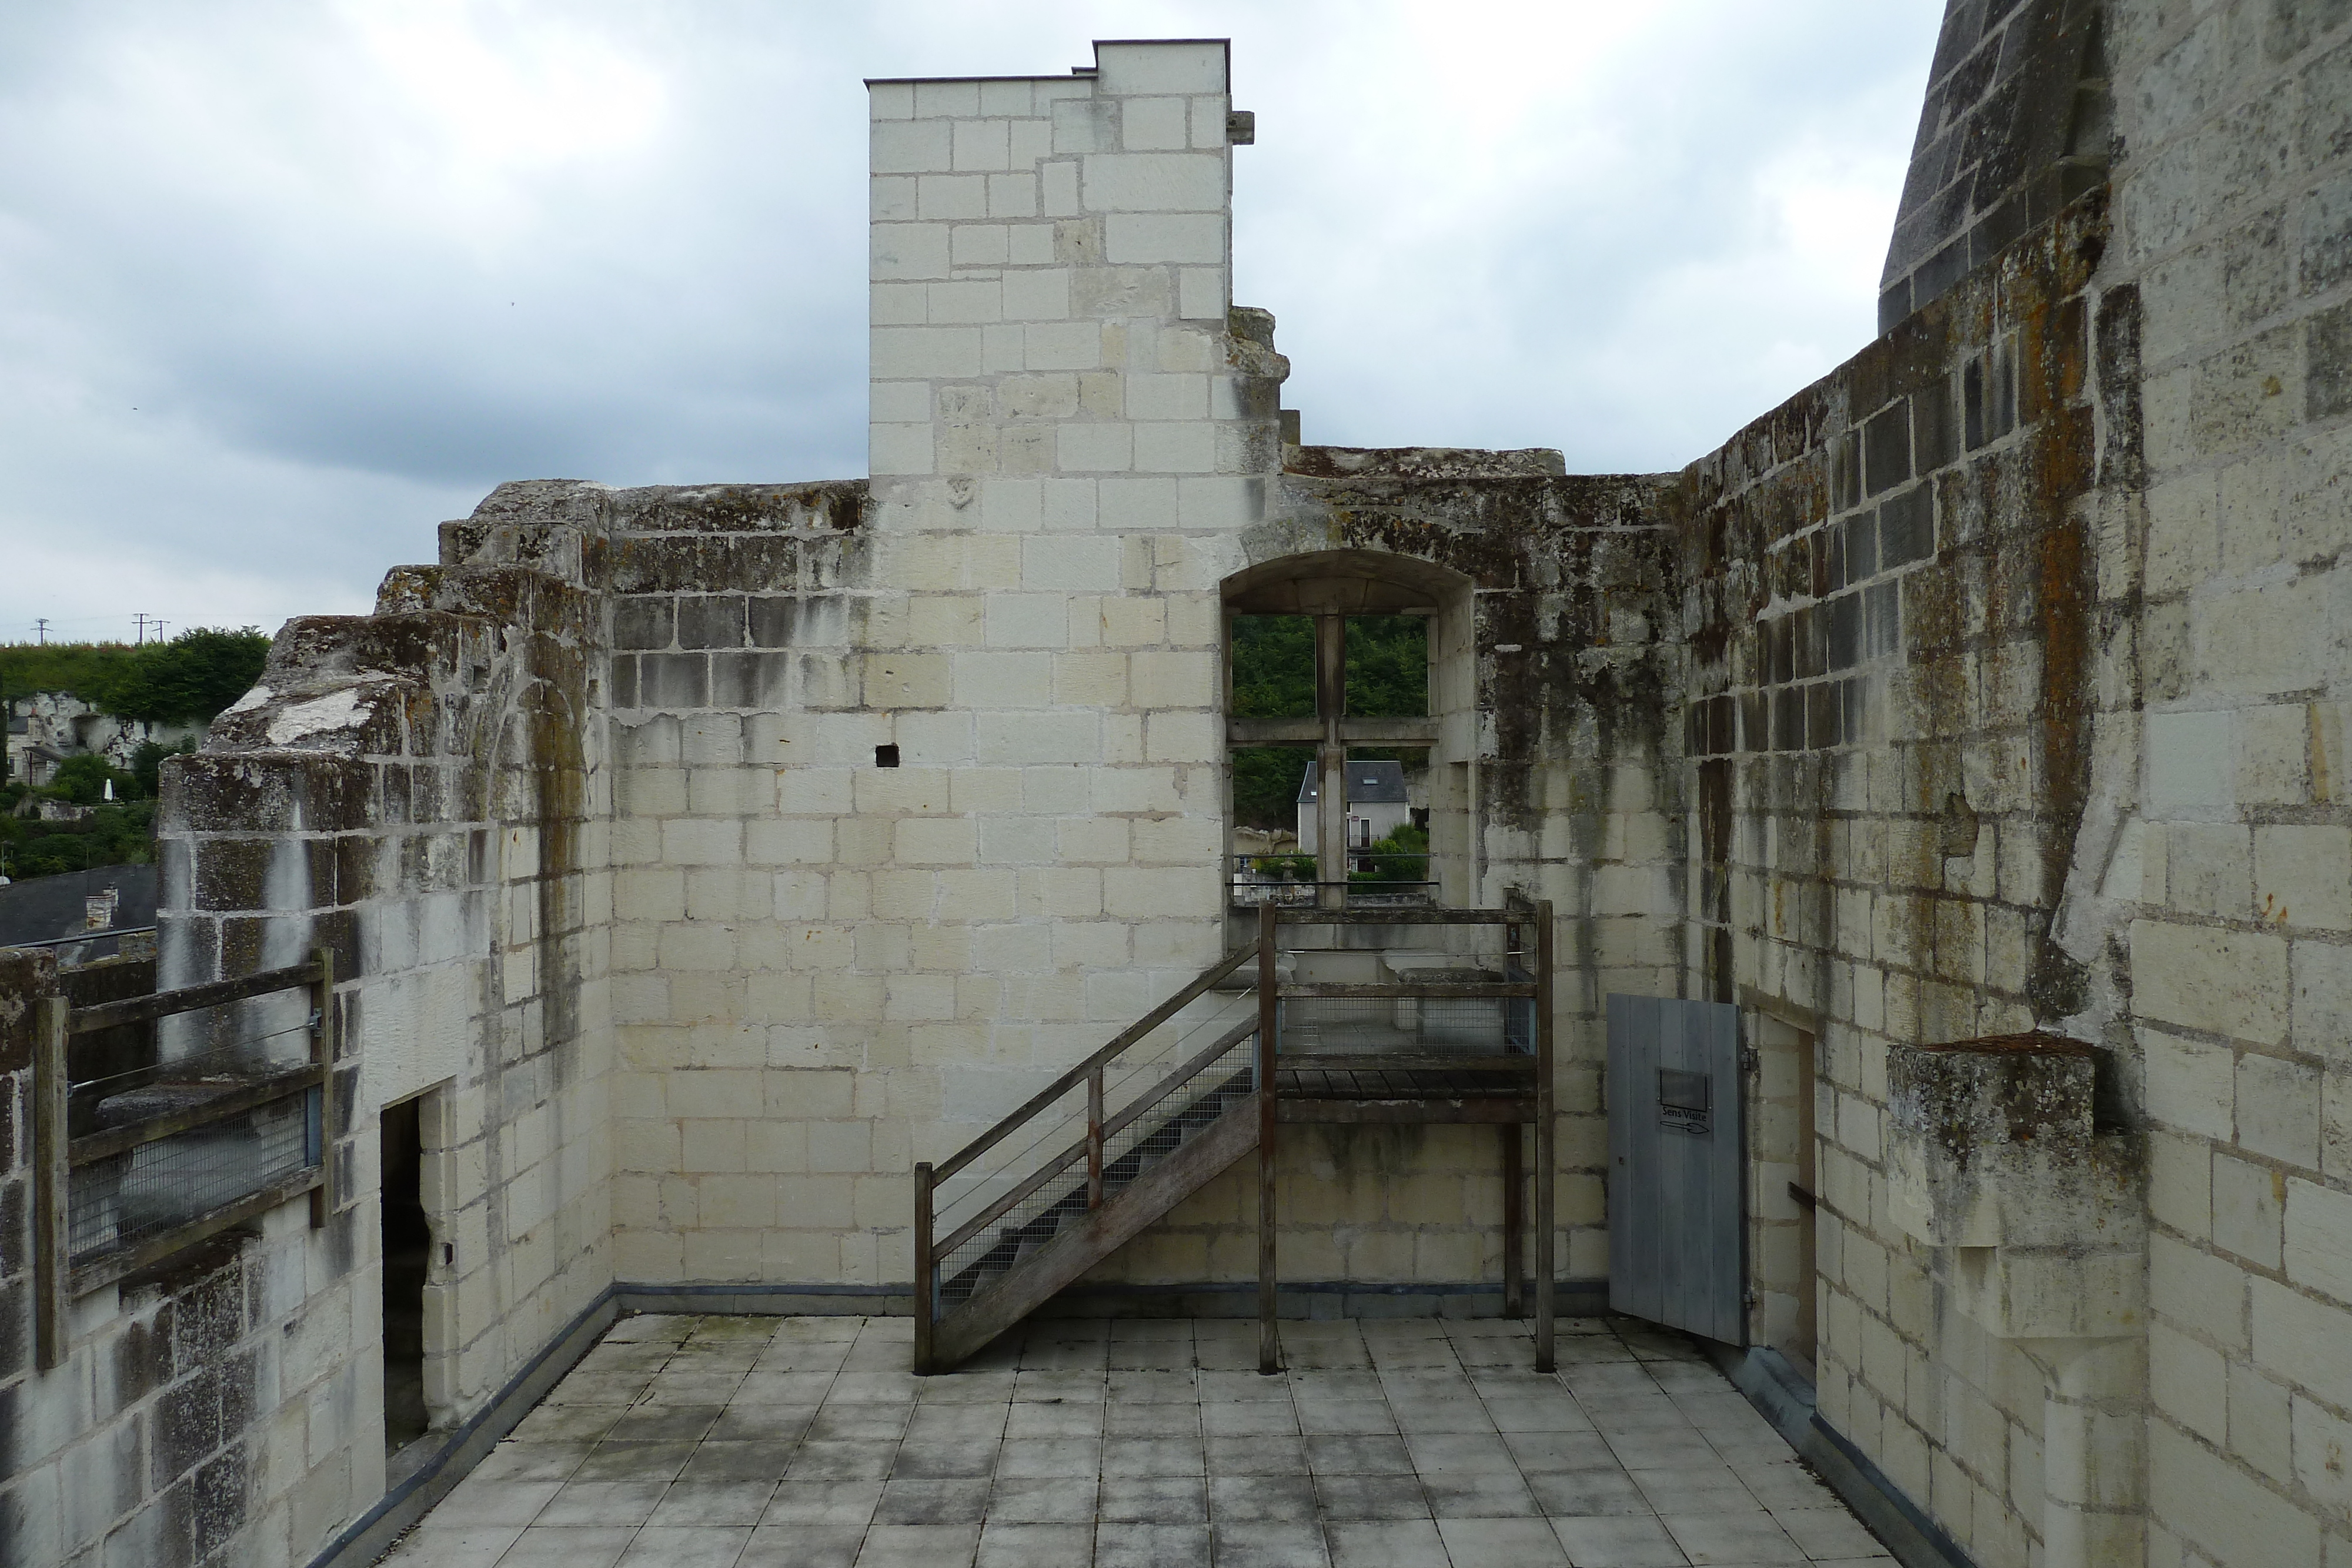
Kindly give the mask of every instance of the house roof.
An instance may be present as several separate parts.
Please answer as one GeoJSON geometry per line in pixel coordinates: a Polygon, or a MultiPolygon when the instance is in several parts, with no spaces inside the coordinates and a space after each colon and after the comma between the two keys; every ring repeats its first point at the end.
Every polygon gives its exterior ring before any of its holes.
{"type": "MultiPolygon", "coordinates": [[[[1402,763],[1393,760],[1364,761],[1350,760],[1346,766],[1348,779],[1347,800],[1349,804],[1409,803],[1402,763]]],[[[1302,805],[1312,804],[1318,799],[1319,780],[1317,764],[1309,762],[1305,771],[1296,803],[1302,805]]]]}

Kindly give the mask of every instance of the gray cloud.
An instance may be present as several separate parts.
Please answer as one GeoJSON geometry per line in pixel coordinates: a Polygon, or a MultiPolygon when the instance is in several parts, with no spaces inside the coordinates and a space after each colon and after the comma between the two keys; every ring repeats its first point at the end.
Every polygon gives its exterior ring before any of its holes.
{"type": "Polygon", "coordinates": [[[0,20],[0,638],[48,615],[71,635],[126,633],[132,610],[191,624],[364,608],[384,567],[431,556],[432,527],[502,478],[562,474],[623,482],[848,476],[864,471],[864,75],[1055,72],[1088,59],[1092,36],[1233,36],[1238,102],[1260,113],[1261,144],[1237,154],[1237,297],[1276,310],[1310,440],[1560,445],[1580,469],[1656,469],[1684,463],[1859,348],[1940,8],[1927,0],[1624,5],[707,5],[678,12],[538,0],[375,7],[226,2],[8,8],[0,20]]]}

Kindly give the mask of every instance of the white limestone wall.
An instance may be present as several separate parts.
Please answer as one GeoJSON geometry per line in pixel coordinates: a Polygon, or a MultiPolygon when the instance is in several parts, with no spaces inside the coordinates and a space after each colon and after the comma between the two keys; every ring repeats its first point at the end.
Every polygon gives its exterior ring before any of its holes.
{"type": "Polygon", "coordinates": [[[2142,291],[2147,462],[2138,733],[2118,737],[2118,831],[2098,886],[2129,956],[2130,994],[2118,999],[2144,1059],[2151,1221],[2148,1473],[2150,1563],[2304,1567],[2352,1559],[2352,807],[2347,806],[2345,716],[2352,687],[2346,494],[2352,455],[2352,33],[2338,6],[2187,6],[2131,0],[2116,7],[2113,50],[2123,163],[2111,273],[2142,291]]]}
{"type": "Polygon", "coordinates": [[[661,873],[683,865],[683,894],[647,962],[672,973],[656,1016],[622,1025],[630,1075],[618,1107],[617,1270],[624,1279],[896,1283],[911,1279],[911,1163],[947,1155],[1213,961],[1223,946],[1218,591],[1279,455],[1271,388],[1253,389],[1271,353],[1228,337],[1230,159],[1223,43],[1102,44],[1096,69],[1062,78],[873,82],[872,492],[862,542],[792,629],[803,675],[783,702],[680,721],[677,787],[623,798],[624,817],[659,816],[661,873]]]}

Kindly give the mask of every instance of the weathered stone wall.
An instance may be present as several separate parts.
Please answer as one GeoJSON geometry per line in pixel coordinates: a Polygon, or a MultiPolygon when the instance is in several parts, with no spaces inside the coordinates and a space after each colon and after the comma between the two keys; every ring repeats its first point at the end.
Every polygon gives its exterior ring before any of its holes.
{"type": "MultiPolygon", "coordinates": [[[[1984,1563],[2024,1563],[2041,1522],[2042,1377],[2017,1349],[1948,1305],[1948,1256],[1908,1239],[1886,1215],[1884,1129],[1890,1043],[1961,1040],[2058,1023],[2084,1008],[2082,972],[2048,940],[2086,796],[2104,621],[2094,547],[2100,469],[2128,486],[2137,425],[2136,382],[2104,387],[2091,372],[2096,352],[2122,353],[2127,297],[2101,315],[2090,279],[2107,236],[2095,200],[2024,241],[1685,475],[1685,602],[1695,662],[1687,722],[1692,774],[1690,994],[1759,1006],[1807,1030],[1817,1040],[1819,1410],[1984,1563]]],[[[1759,1214],[1793,1218],[1789,1198],[1759,1184],[1759,1214]]],[[[1751,1329],[1769,1343],[1790,1332],[1757,1312],[1751,1329]]]]}
{"type": "MultiPolygon", "coordinates": [[[[571,580],[512,565],[405,569],[388,577],[374,617],[294,622],[277,639],[260,685],[215,722],[205,751],[166,765],[159,972],[164,988],[298,962],[321,946],[337,956],[337,1121],[330,1135],[341,1206],[315,1231],[302,1205],[287,1205],[143,1278],[77,1302],[67,1364],[52,1374],[28,1374],[29,1315],[9,1314],[0,1550],[9,1563],[304,1563],[385,1490],[377,1155],[379,1107],[426,1091],[425,1202],[436,1243],[425,1293],[425,1396],[436,1427],[467,1418],[610,1284],[606,822],[601,707],[604,611],[579,588],[577,539],[556,542],[571,580]]],[[[9,1269],[26,1257],[19,1186],[11,1186],[9,1269]]],[[[12,1078],[14,1126],[25,1127],[23,1084],[12,1078]]],[[[167,1024],[163,1053],[198,1044],[167,1024]]]]}
{"type": "Polygon", "coordinates": [[[2138,567],[2137,735],[2118,724],[2112,793],[2120,824],[2104,855],[2087,835],[2076,865],[2087,895],[2076,949],[2097,967],[2100,1009],[2142,1052],[2151,1222],[2148,1477],[2152,1561],[2304,1566],[2352,1554],[2352,826],[2345,789],[2347,575],[2352,250],[2352,22],[2340,4],[2195,8],[2126,0],[2112,8],[2120,137],[2116,239],[2102,271],[2139,287],[2147,411],[2145,533],[2116,552],[2138,567]]]}

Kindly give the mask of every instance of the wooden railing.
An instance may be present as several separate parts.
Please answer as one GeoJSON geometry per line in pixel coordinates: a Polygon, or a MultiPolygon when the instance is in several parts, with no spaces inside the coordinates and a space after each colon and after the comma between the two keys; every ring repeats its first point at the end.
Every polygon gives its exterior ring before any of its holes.
{"type": "Polygon", "coordinates": [[[78,1009],[62,994],[41,998],[33,1089],[36,1178],[36,1306],[37,1356],[43,1371],[62,1364],[71,1301],[160,1263],[183,1250],[304,1193],[310,1197],[310,1224],[322,1227],[334,1207],[332,1162],[328,1154],[334,1123],[334,955],[322,947],[306,963],[230,979],[78,1009]],[[142,1088],[186,1088],[196,1098],[176,1109],[122,1125],[71,1136],[69,1044],[74,1038],[295,989],[310,991],[308,1061],[297,1065],[210,1075],[203,1083],[175,1084],[173,1061],[157,1062],[142,1088]],[[75,1174],[133,1155],[142,1147],[230,1121],[297,1096],[306,1098],[303,1160],[299,1168],[215,1203],[172,1225],[84,1260],[77,1260],[69,1228],[75,1174]]]}
{"type": "Polygon", "coordinates": [[[1172,1096],[1259,1027],[1253,1017],[1181,1063],[1139,1099],[1107,1117],[1105,1073],[1124,1055],[1257,956],[1255,942],[1224,957],[947,1159],[915,1166],[916,1365],[930,1366],[932,1338],[942,1311],[939,1263],[1084,1159],[1089,1208],[1103,1203],[1104,1151],[1107,1141],[1172,1096]],[[942,1239],[935,1234],[938,1186],[966,1170],[983,1155],[1046,1113],[1083,1082],[1087,1103],[1084,1134],[1055,1153],[942,1239]]]}

